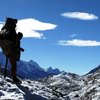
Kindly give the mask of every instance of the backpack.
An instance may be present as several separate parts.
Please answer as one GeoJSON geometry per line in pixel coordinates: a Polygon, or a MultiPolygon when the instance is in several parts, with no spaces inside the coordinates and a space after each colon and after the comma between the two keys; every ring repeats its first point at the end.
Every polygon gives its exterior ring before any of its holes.
{"type": "Polygon", "coordinates": [[[0,46],[3,52],[6,56],[9,56],[12,52],[12,48],[14,41],[13,41],[16,35],[15,27],[16,27],[17,20],[16,19],[8,18],[7,17],[5,24],[1,30],[0,33],[0,46]]]}
{"type": "MultiPolygon", "coordinates": [[[[8,40],[4,38],[0,38],[0,46],[3,52],[6,56],[9,56],[11,53],[11,47],[13,43],[13,42],[8,40]]],[[[0,35],[3,37],[5,37],[5,33],[6,35],[5,31],[4,34],[1,30],[0,33],[0,35]]]]}

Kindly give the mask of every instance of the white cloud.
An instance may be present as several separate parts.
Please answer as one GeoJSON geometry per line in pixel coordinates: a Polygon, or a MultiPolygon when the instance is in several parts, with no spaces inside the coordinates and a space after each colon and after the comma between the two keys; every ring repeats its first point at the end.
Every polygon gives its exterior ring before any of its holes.
{"type": "Polygon", "coordinates": [[[1,29],[2,28],[4,23],[2,22],[0,22],[0,31],[1,29]]]}
{"type": "Polygon", "coordinates": [[[40,38],[45,38],[44,34],[37,31],[43,31],[55,29],[57,26],[57,25],[49,23],[42,22],[38,20],[30,18],[29,19],[25,19],[19,20],[17,25],[18,29],[17,27],[17,32],[19,32],[19,31],[23,33],[24,37],[32,37],[42,39],[40,38]]]}
{"type": "Polygon", "coordinates": [[[60,40],[58,43],[58,45],[65,46],[84,46],[82,47],[87,46],[100,46],[100,42],[91,40],[84,40],[78,39],[75,39],[71,40],[67,40],[69,41],[65,40],[60,40]]]}
{"type": "MultiPolygon", "coordinates": [[[[57,26],[58,25],[53,24],[40,21],[33,18],[26,18],[28,19],[24,19],[18,20],[17,26],[16,30],[17,28],[17,32],[22,32],[24,37],[31,37],[41,39],[46,39],[46,38],[43,33],[40,33],[47,30],[51,30],[56,28],[57,26]]],[[[3,25],[1,21],[0,26],[1,29],[3,25]]]]}
{"type": "Polygon", "coordinates": [[[83,20],[94,20],[98,19],[98,16],[96,16],[93,14],[82,12],[65,12],[60,15],[67,18],[71,18],[83,20]]]}

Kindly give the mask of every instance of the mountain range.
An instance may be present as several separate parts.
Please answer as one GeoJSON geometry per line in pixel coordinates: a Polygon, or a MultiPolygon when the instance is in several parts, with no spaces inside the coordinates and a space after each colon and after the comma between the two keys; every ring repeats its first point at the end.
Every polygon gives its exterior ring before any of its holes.
{"type": "MultiPolygon", "coordinates": [[[[56,68],[54,69],[51,67],[47,68],[49,69],[44,69],[41,67],[40,67],[38,63],[32,60],[28,61],[25,61],[21,60],[17,62],[17,73],[21,78],[36,79],[46,77],[52,75],[56,75],[61,73],[61,71],[60,70],[56,68]]],[[[2,67],[4,68],[6,62],[6,58],[5,57],[2,53],[1,51],[0,55],[0,59],[1,63],[0,61],[2,67]]],[[[9,62],[8,61],[8,69],[10,72],[10,68],[11,66],[9,62]]]]}
{"type": "MultiPolygon", "coordinates": [[[[36,62],[32,60],[28,61],[24,61],[20,60],[17,64],[18,64],[18,72],[17,70],[18,75],[22,77],[22,83],[20,84],[13,84],[10,76],[7,76],[5,80],[0,70],[0,100],[8,100],[6,99],[15,100],[100,100],[100,64],[89,72],[84,75],[78,75],[74,73],[69,73],[62,71],[64,72],[59,71],[59,69],[52,69],[52,67],[47,68],[49,69],[44,69],[39,66],[36,62]],[[34,80],[35,79],[37,80],[34,80]]],[[[3,69],[4,67],[6,58],[5,60],[4,54],[3,56],[1,52],[0,55],[0,59],[2,67],[3,69]]],[[[10,63],[8,63],[8,71],[10,68],[10,63]]]]}

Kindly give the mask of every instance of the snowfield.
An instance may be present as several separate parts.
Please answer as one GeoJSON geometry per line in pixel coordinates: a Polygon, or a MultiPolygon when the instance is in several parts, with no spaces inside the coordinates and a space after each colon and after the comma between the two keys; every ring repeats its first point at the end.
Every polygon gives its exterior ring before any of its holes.
{"type": "Polygon", "coordinates": [[[43,78],[36,80],[23,79],[22,82],[22,84],[14,84],[11,79],[12,78],[7,77],[4,81],[3,76],[4,75],[0,75],[0,100],[34,100],[100,100],[100,72],[98,71],[96,71],[96,72],[82,76],[79,76],[75,74],[69,73],[64,72],[58,75],[51,76],[43,78]]]}

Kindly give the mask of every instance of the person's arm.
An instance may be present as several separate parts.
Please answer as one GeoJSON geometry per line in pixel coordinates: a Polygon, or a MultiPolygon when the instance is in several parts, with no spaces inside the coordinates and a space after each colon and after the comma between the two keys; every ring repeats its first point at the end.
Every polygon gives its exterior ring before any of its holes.
{"type": "Polygon", "coordinates": [[[20,51],[24,52],[24,49],[20,47],[20,51]]]}

